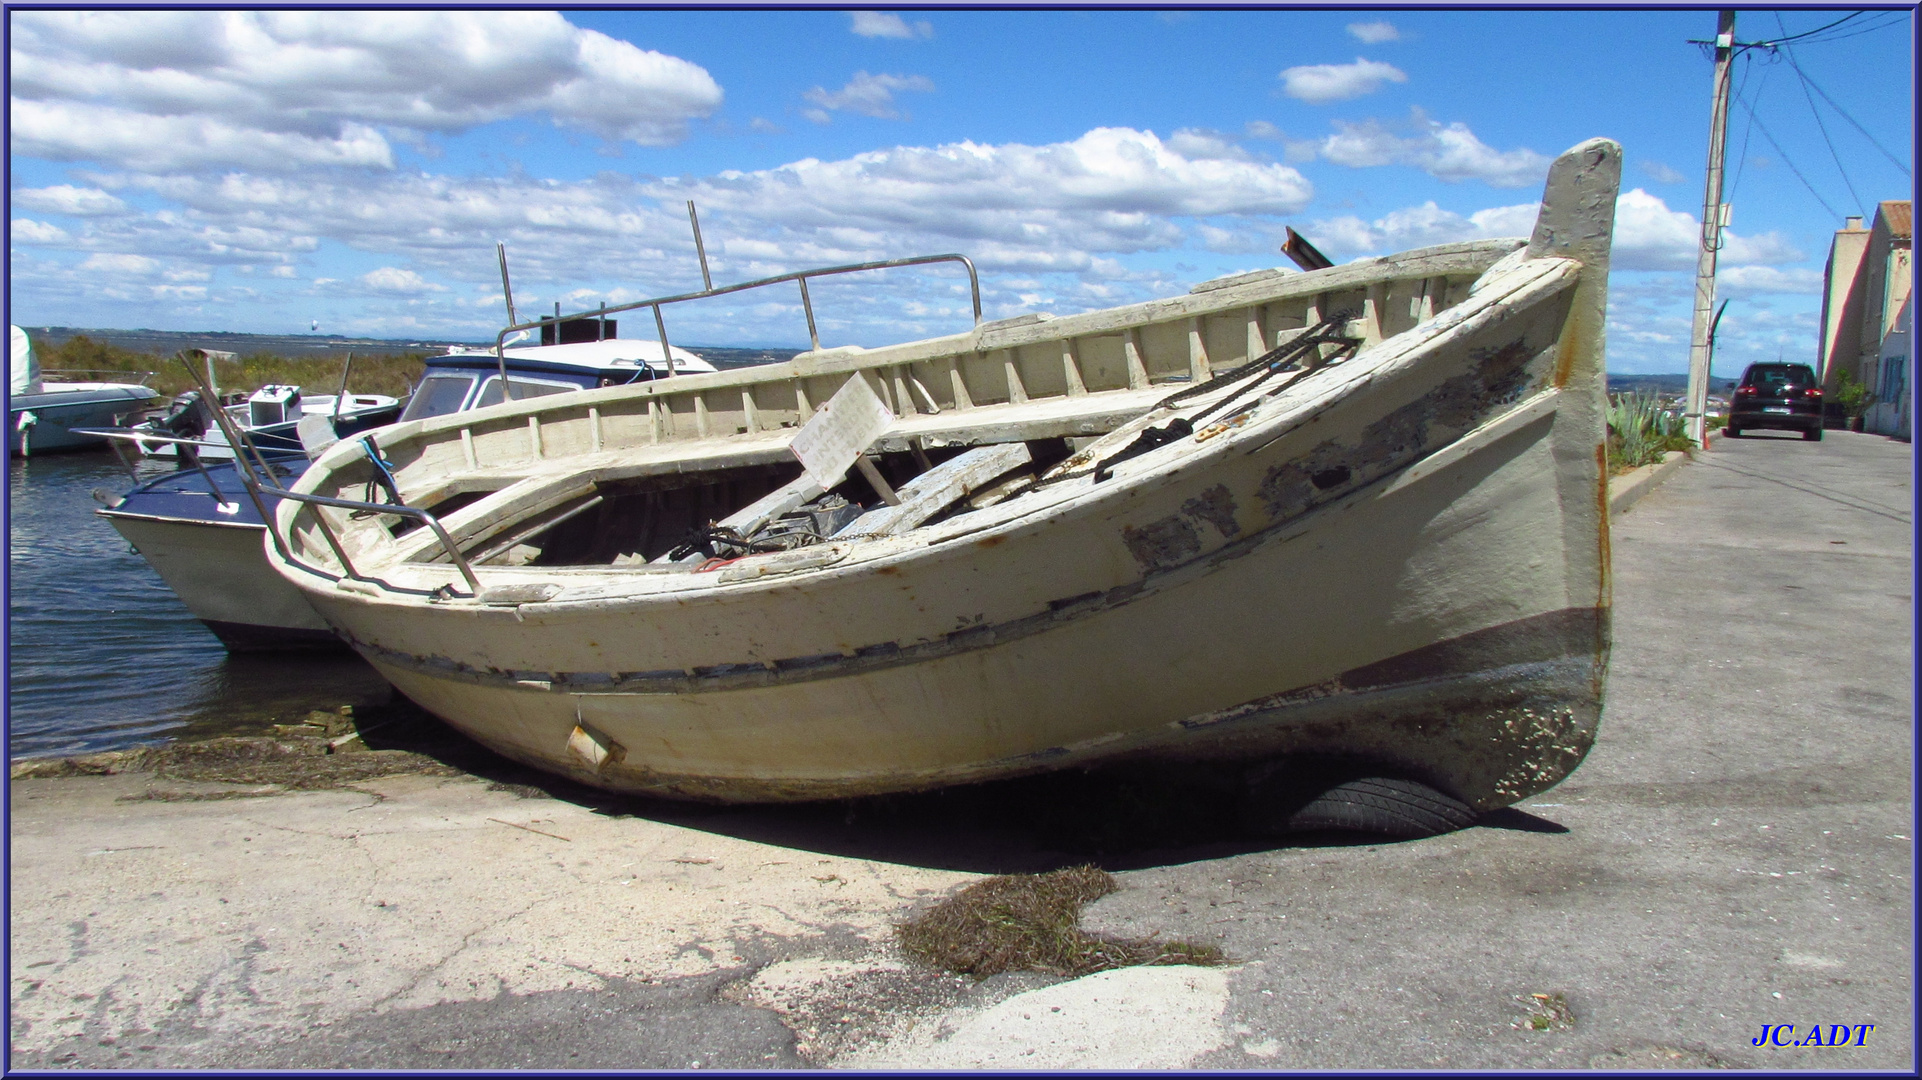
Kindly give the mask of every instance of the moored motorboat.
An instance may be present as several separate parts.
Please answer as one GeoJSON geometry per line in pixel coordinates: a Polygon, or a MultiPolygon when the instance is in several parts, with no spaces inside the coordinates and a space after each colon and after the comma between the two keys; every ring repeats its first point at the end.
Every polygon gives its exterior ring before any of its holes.
{"type": "Polygon", "coordinates": [[[106,440],[74,429],[120,426],[144,413],[162,399],[158,390],[136,383],[43,379],[29,336],[18,326],[10,326],[10,374],[8,451],[13,457],[102,447],[106,440]]]}
{"type": "Polygon", "coordinates": [[[345,639],[409,697],[504,755],[608,789],[694,799],[776,801],[916,790],[1109,761],[1203,761],[1237,769],[1306,755],[1363,759],[1485,811],[1544,790],[1579,764],[1595,737],[1609,642],[1602,317],[1621,149],[1594,139],[1555,161],[1532,237],[1429,248],[1310,272],[1259,271],[1198,286],[1190,295],[1073,316],[1007,319],[950,336],[873,349],[816,349],[786,362],[396,425],[373,448],[351,439],[321,455],[277,509],[269,561],[345,639]]]}
{"type": "MultiPolygon", "coordinates": [[[[188,456],[178,471],[139,484],[123,496],[103,496],[100,514],[134,547],[190,610],[231,652],[340,648],[340,641],[298,592],[268,567],[263,552],[265,528],[261,507],[271,510],[278,498],[265,495],[257,505],[236,468],[223,425],[213,423],[205,433],[154,428],[120,433],[125,442],[166,447],[188,456]],[[224,455],[228,460],[202,465],[204,459],[224,455]]],[[[505,367],[515,397],[534,397],[666,376],[667,364],[655,341],[608,341],[506,350],[505,367]]],[[[486,407],[502,400],[499,358],[492,352],[457,349],[426,359],[426,370],[403,415],[410,421],[486,407]]],[[[249,411],[227,424],[262,450],[274,484],[290,484],[309,464],[286,410],[292,396],[278,386],[253,397],[276,403],[276,412],[249,411]],[[263,425],[234,424],[259,417],[263,425]]],[[[353,436],[379,414],[349,412],[346,421],[335,421],[330,407],[310,414],[328,418],[331,437],[353,436]]],[[[677,371],[713,371],[696,355],[674,349],[677,371]]],[[[230,408],[248,411],[251,401],[230,408]]]]}
{"type": "MultiPolygon", "coordinates": [[[[299,386],[271,384],[260,387],[239,401],[222,407],[260,450],[281,455],[302,452],[299,425],[307,417],[319,417],[337,438],[396,421],[405,404],[403,399],[388,395],[353,393],[306,395],[299,386]]],[[[219,427],[209,424],[197,390],[178,395],[167,413],[138,426],[154,434],[194,440],[196,453],[200,461],[230,460],[234,455],[219,427]]],[[[146,456],[181,459],[183,443],[153,439],[136,444],[146,456]]]]}

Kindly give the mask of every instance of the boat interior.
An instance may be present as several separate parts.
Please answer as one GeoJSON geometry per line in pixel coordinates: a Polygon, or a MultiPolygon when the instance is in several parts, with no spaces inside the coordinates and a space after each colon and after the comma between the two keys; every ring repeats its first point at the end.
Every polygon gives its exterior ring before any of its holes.
{"type": "MultiPolygon", "coordinates": [[[[434,516],[472,566],[687,571],[722,560],[844,538],[893,535],[993,505],[1066,465],[1088,444],[1140,417],[1170,395],[1264,360],[1333,325],[1363,350],[1465,300],[1478,277],[1520,242],[1478,240],[1305,273],[1269,269],[1203,283],[1186,296],[1072,316],[1031,315],[979,325],[971,332],[876,349],[817,349],[780,364],[685,376],[406,423],[381,433],[377,461],[338,450],[318,495],[373,502],[388,483],[390,499],[434,516]],[[825,491],[806,477],[789,447],[798,429],[852,376],[863,378],[895,419],[859,464],[825,491]]],[[[413,518],[324,510],[357,563],[448,563],[448,546],[413,518]]],[[[314,528],[311,505],[295,520],[295,544],[323,563],[338,563],[314,528]]],[[[1296,367],[1319,364],[1332,350],[1316,344],[1288,359],[1296,367]]]]}

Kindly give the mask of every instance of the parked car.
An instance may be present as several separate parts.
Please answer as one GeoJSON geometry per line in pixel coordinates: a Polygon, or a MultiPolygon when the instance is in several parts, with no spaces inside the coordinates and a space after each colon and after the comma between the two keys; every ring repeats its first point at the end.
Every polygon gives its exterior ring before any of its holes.
{"type": "Polygon", "coordinates": [[[1805,364],[1773,362],[1752,364],[1746,370],[1732,397],[1726,435],[1738,438],[1745,430],[1767,428],[1800,431],[1806,441],[1819,441],[1822,437],[1823,392],[1811,367],[1805,364]]]}

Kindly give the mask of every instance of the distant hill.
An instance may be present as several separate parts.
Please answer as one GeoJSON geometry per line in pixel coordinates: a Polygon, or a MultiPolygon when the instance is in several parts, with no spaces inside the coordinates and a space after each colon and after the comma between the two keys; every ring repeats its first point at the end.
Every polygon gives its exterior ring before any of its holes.
{"type": "MultiPolygon", "coordinates": [[[[294,359],[338,360],[351,351],[365,357],[375,354],[440,353],[450,346],[491,347],[492,343],[441,339],[381,339],[345,337],[337,335],[264,335],[214,331],[188,332],[80,328],[53,326],[24,328],[36,346],[52,349],[75,337],[83,335],[96,342],[138,352],[170,357],[184,349],[195,348],[232,352],[244,355],[262,353],[294,359]]],[[[759,349],[677,344],[722,369],[785,361],[803,350],[775,348],[759,349]]]]}
{"type": "MultiPolygon", "coordinates": [[[[1607,389],[1610,394],[1640,392],[1661,395],[1681,395],[1686,393],[1689,375],[1684,374],[1610,374],[1607,378],[1607,389]]],[[[1726,395],[1732,392],[1739,380],[1731,378],[1712,377],[1709,381],[1709,394],[1714,395],[1726,395]]]]}

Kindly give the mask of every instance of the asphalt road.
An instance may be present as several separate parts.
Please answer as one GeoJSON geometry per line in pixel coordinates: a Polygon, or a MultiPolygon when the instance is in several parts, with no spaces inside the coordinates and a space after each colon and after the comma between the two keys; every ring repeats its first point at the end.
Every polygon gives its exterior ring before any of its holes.
{"type": "Polygon", "coordinates": [[[1203,801],[1141,803],[1072,779],[848,806],[708,810],[598,798],[501,764],[470,766],[468,776],[398,776],[314,792],[171,780],[136,773],[15,781],[11,790],[11,1067],[677,1068],[916,1067],[1415,1069],[1714,1067],[1824,1070],[1913,1068],[1912,527],[1909,445],[1833,431],[1818,445],[1769,434],[1718,443],[1619,518],[1614,530],[1615,644],[1599,744],[1563,785],[1461,833],[1410,843],[1279,847],[1234,836],[1203,801]],[[1008,974],[977,984],[907,963],[893,948],[891,925],[981,874],[1043,870],[1091,859],[1114,871],[1122,889],[1086,910],[1087,929],[1221,945],[1229,967],[1124,969],[1075,980],[1008,974]]]}

